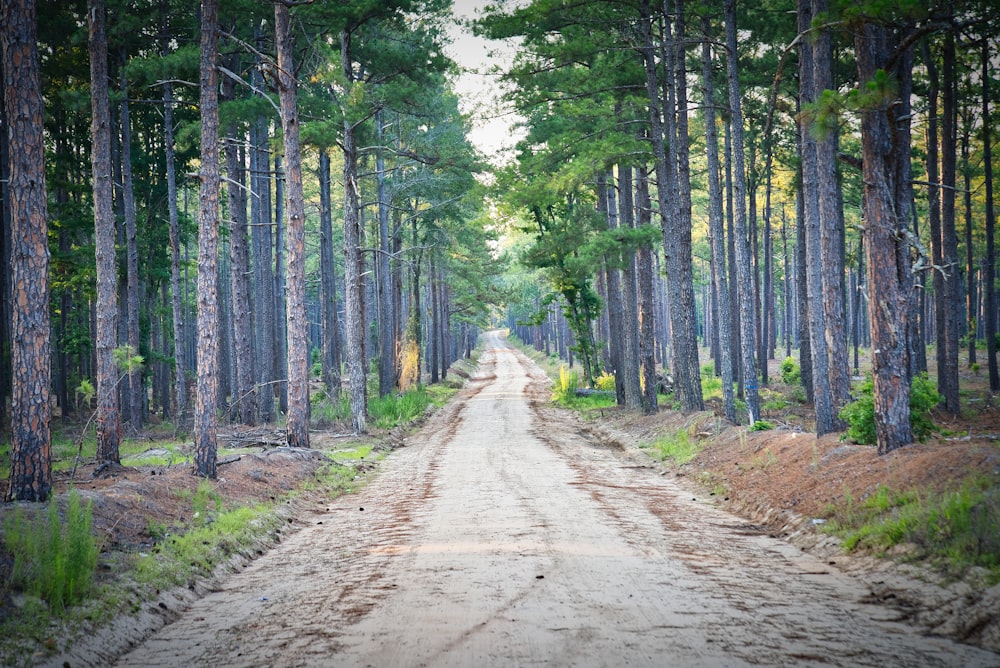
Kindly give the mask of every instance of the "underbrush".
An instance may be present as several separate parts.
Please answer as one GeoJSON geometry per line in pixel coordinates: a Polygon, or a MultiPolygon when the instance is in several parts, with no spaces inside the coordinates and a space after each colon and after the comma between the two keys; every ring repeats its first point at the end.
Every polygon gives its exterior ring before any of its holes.
{"type": "Polygon", "coordinates": [[[701,450],[701,446],[697,440],[692,439],[690,432],[687,428],[682,428],[672,433],[663,435],[641,446],[651,451],[651,456],[661,461],[669,460],[678,465],[685,464],[694,458],[701,450]]]}
{"type": "Polygon", "coordinates": [[[839,537],[848,551],[868,551],[881,555],[892,553],[904,555],[912,560],[926,560],[942,568],[951,575],[958,576],[971,567],[983,568],[990,584],[1000,583],[1000,491],[992,481],[982,477],[967,479],[961,486],[944,492],[911,489],[895,491],[883,485],[858,500],[846,491],[844,504],[838,508],[830,507],[827,513],[829,521],[823,529],[839,537]]]}

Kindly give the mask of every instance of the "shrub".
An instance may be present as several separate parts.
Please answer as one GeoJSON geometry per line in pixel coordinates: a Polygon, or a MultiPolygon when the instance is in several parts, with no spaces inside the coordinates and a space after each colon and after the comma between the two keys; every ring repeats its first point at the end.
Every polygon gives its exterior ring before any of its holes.
{"type": "Polygon", "coordinates": [[[603,391],[616,391],[615,379],[614,375],[605,371],[595,379],[595,389],[603,391]]]}
{"type": "Polygon", "coordinates": [[[578,376],[576,372],[570,371],[564,364],[559,371],[559,378],[555,386],[553,393],[553,400],[557,402],[566,402],[575,398],[575,392],[578,386],[578,376]]]}
{"type": "Polygon", "coordinates": [[[787,357],[781,362],[780,369],[782,380],[786,385],[794,385],[800,383],[801,377],[801,371],[799,366],[792,357],[787,357]]]}
{"type": "MultiPolygon", "coordinates": [[[[861,396],[856,400],[846,405],[839,413],[839,417],[849,425],[843,437],[852,442],[871,445],[876,443],[874,414],[873,381],[869,378],[861,387],[861,396]]],[[[913,378],[910,395],[910,420],[914,438],[922,440],[932,433],[935,427],[929,412],[940,403],[941,397],[925,372],[913,378]]]]}
{"type": "Polygon", "coordinates": [[[46,601],[53,610],[60,611],[84,598],[92,589],[99,550],[91,530],[92,520],[92,505],[81,506],[79,494],[74,490],[69,493],[65,522],[60,521],[57,502],[49,501],[47,514],[28,521],[19,508],[5,525],[7,546],[14,558],[11,582],[28,593],[46,601]]]}

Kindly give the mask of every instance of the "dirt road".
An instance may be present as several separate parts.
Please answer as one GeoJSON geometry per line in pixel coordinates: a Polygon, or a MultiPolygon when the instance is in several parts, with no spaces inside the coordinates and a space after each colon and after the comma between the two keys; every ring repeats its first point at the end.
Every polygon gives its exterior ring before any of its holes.
{"type": "Polygon", "coordinates": [[[859,582],[705,502],[616,449],[588,442],[561,413],[533,405],[547,393],[542,372],[496,334],[490,334],[478,374],[460,396],[382,463],[382,472],[360,493],[336,500],[315,521],[191,606],[180,619],[119,660],[118,666],[474,666],[730,666],[751,665],[946,666],[999,666],[1000,656],[940,638],[924,636],[893,620],[894,610],[860,602],[868,592],[859,582]]]}

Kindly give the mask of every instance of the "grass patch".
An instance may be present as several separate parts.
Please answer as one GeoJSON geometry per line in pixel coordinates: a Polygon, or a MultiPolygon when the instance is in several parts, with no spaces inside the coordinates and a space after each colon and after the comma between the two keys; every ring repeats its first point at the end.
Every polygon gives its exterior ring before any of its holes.
{"type": "Polygon", "coordinates": [[[58,504],[54,499],[48,502],[46,512],[29,517],[18,507],[5,524],[5,542],[13,557],[11,586],[43,601],[56,614],[62,613],[66,608],[83,600],[92,590],[99,549],[91,532],[92,512],[90,504],[82,507],[79,494],[74,489],[69,495],[64,517],[60,517],[58,504]]]}
{"type": "Polygon", "coordinates": [[[913,559],[926,559],[954,575],[961,573],[970,567],[984,568],[991,584],[1000,583],[1000,490],[986,478],[975,478],[948,492],[932,492],[912,490],[893,491],[882,485],[861,500],[856,500],[847,492],[842,507],[829,509],[830,520],[824,529],[840,537],[848,551],[865,550],[881,554],[890,553],[894,548],[907,550],[913,559]]]}
{"type": "Polygon", "coordinates": [[[687,463],[697,455],[702,449],[699,443],[692,438],[688,429],[682,428],[671,434],[662,436],[642,446],[651,450],[651,456],[661,461],[669,460],[679,465],[687,463]]]}
{"type": "Polygon", "coordinates": [[[427,407],[434,403],[431,394],[423,387],[418,387],[401,394],[391,394],[384,397],[374,397],[369,400],[369,417],[375,426],[381,428],[391,428],[411,421],[423,414],[427,407]]]}

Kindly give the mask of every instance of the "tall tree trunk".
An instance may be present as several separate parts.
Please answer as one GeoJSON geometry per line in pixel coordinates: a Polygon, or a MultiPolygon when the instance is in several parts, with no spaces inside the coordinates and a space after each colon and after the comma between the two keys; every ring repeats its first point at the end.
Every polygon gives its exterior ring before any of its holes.
{"type": "Polygon", "coordinates": [[[936,349],[937,377],[938,388],[942,393],[947,383],[946,344],[946,329],[945,270],[943,264],[943,255],[941,225],[941,188],[939,168],[939,75],[937,64],[926,37],[922,45],[923,56],[928,73],[928,112],[926,136],[926,176],[928,184],[928,224],[930,236],[934,311],[934,329],[936,349]]]}
{"type": "Polygon", "coordinates": [[[983,155],[985,196],[986,252],[984,263],[983,281],[984,319],[990,389],[995,392],[1000,390],[1000,372],[997,361],[997,348],[995,335],[997,331],[995,276],[996,272],[995,228],[996,221],[994,208],[992,152],[991,142],[992,128],[990,118],[990,102],[991,96],[989,70],[991,53],[989,40],[984,39],[982,44],[981,61],[982,108],[983,130],[983,155]]]}
{"type": "Polygon", "coordinates": [[[941,240],[944,281],[942,297],[944,301],[944,340],[937,343],[946,350],[942,360],[944,365],[943,384],[939,383],[939,391],[943,396],[945,410],[954,416],[959,416],[961,412],[959,389],[958,361],[961,293],[961,282],[956,225],[957,142],[956,125],[957,90],[954,34],[949,32],[945,35],[943,66],[943,78],[941,164],[942,187],[941,192],[941,240]]]}
{"type": "Polygon", "coordinates": [[[909,401],[910,391],[908,334],[912,285],[907,227],[909,219],[909,98],[912,57],[910,48],[896,58],[895,68],[889,64],[900,44],[900,35],[889,26],[866,22],[856,33],[855,46],[859,82],[863,89],[887,71],[897,80],[898,92],[891,97],[885,96],[863,108],[861,114],[864,190],[865,250],[868,260],[868,284],[873,287],[869,301],[875,413],[875,427],[878,452],[883,454],[912,442],[909,401]]]}
{"type": "MultiPolygon", "coordinates": [[[[813,375],[813,398],[817,436],[837,430],[840,426],[835,415],[830,381],[826,318],[824,306],[823,276],[822,227],[820,205],[820,176],[817,157],[817,141],[807,113],[800,124],[802,154],[801,159],[803,173],[802,186],[805,220],[806,272],[808,287],[808,323],[813,375]]],[[[816,101],[818,95],[815,83],[813,49],[804,42],[799,49],[800,74],[799,78],[801,106],[806,109],[816,101]]],[[[810,0],[800,0],[798,12],[799,33],[809,30],[812,22],[812,10],[810,0]]],[[[828,178],[828,174],[824,173],[821,178],[828,178]]]]}
{"type": "Polygon", "coordinates": [[[966,303],[968,359],[968,364],[970,368],[977,364],[978,308],[978,298],[976,277],[977,273],[973,235],[972,187],[971,180],[969,136],[969,123],[963,123],[961,139],[962,170],[963,176],[963,204],[965,227],[966,272],[966,303]]]}
{"type": "MultiPolygon", "coordinates": [[[[251,139],[250,154],[251,192],[250,206],[252,223],[251,242],[253,247],[254,305],[254,321],[257,379],[259,385],[258,406],[261,420],[269,424],[274,418],[275,381],[284,376],[275,375],[275,350],[276,346],[274,256],[271,211],[271,192],[270,159],[267,145],[269,122],[266,116],[261,115],[252,122],[250,134],[251,139]]],[[[252,75],[255,88],[263,91],[263,78],[259,55],[252,75]]],[[[259,24],[254,27],[258,50],[262,49],[263,33],[259,24]]]]}
{"type": "Polygon", "coordinates": [[[20,0],[6,4],[1,18],[3,80],[7,138],[9,149],[7,171],[11,234],[10,272],[12,280],[12,404],[10,474],[5,500],[46,501],[52,490],[51,437],[49,397],[51,376],[50,357],[49,259],[43,118],[44,112],[37,41],[37,13],[33,0],[20,0]]]}
{"type": "Polygon", "coordinates": [[[274,339],[276,345],[273,374],[278,383],[279,410],[283,413],[287,413],[288,403],[288,346],[287,327],[286,264],[285,179],[285,173],[283,159],[279,153],[274,156],[275,174],[274,205],[275,236],[274,243],[275,262],[274,287],[274,339]]]}
{"type": "MultiPolygon", "coordinates": [[[[845,267],[843,244],[844,231],[840,203],[840,185],[837,171],[838,131],[836,124],[818,129],[821,135],[815,138],[816,163],[818,190],[819,237],[823,270],[821,274],[822,308],[824,316],[827,369],[832,417],[831,428],[838,431],[844,426],[838,415],[840,409],[850,401],[851,386],[846,332],[843,276],[845,267]]],[[[821,29],[813,42],[814,94],[817,98],[826,90],[835,90],[832,38],[829,29],[821,29]]],[[[815,18],[825,16],[829,10],[829,0],[813,0],[812,14],[815,18]]]]}
{"type": "Polygon", "coordinates": [[[164,140],[166,155],[167,198],[171,255],[171,275],[170,280],[173,329],[174,387],[174,399],[176,406],[176,419],[179,425],[184,422],[187,408],[186,355],[184,335],[184,316],[182,306],[180,262],[180,231],[178,210],[173,125],[173,109],[174,103],[170,81],[163,83],[164,105],[164,140]]]}
{"type": "Polygon", "coordinates": [[[320,249],[322,348],[322,376],[329,395],[334,398],[339,397],[341,381],[338,349],[339,342],[334,254],[332,226],[331,171],[329,152],[323,148],[319,154],[320,216],[320,249]]]}
{"type": "MultiPolygon", "coordinates": [[[[609,352],[610,369],[615,378],[616,404],[625,405],[624,332],[624,325],[620,272],[617,267],[618,258],[609,252],[604,254],[602,268],[606,293],[603,299],[606,305],[608,333],[606,339],[609,352]]],[[[597,208],[609,230],[618,228],[618,214],[613,183],[609,184],[609,173],[602,172],[597,176],[596,183],[598,198],[597,208]]]]}
{"type": "MultiPolygon", "coordinates": [[[[140,287],[138,271],[138,252],[136,236],[136,214],[131,159],[131,129],[126,70],[126,57],[123,50],[121,57],[120,90],[123,98],[120,107],[122,195],[126,242],[126,288],[127,340],[130,352],[128,356],[138,355],[140,351],[140,328],[139,317],[140,287]]],[[[144,425],[144,390],[142,366],[129,363],[128,368],[128,386],[129,415],[132,429],[138,432],[144,425]]]]}
{"type": "MultiPolygon", "coordinates": [[[[640,334],[638,307],[637,260],[636,251],[632,245],[626,245],[622,250],[624,268],[622,272],[623,323],[622,337],[624,341],[623,352],[623,380],[626,406],[634,410],[644,409],[644,398],[641,385],[640,334]]],[[[620,226],[632,230],[635,226],[635,218],[631,167],[619,165],[618,174],[620,217],[620,226]]]]}
{"type": "Polygon", "coordinates": [[[702,50],[702,77],[704,106],[705,138],[708,172],[709,198],[709,234],[712,252],[712,281],[719,298],[717,302],[719,347],[719,366],[721,371],[724,413],[731,422],[737,423],[733,382],[733,367],[731,357],[733,342],[731,336],[731,309],[728,297],[730,289],[726,268],[726,259],[722,202],[723,195],[719,176],[718,137],[716,122],[715,98],[711,49],[711,20],[707,15],[702,18],[703,37],[702,50]]]}
{"type": "MultiPolygon", "coordinates": [[[[688,400],[681,400],[687,410],[704,410],[701,382],[697,332],[696,300],[694,291],[692,235],[692,205],[690,163],[686,57],[687,40],[685,18],[685,0],[673,0],[675,25],[673,42],[675,71],[673,81],[676,92],[676,112],[672,145],[676,146],[677,184],[677,214],[676,227],[681,275],[679,289],[681,321],[681,332],[684,338],[683,349],[685,358],[688,400]]],[[[669,0],[664,0],[664,10],[669,9],[669,0]]]]}
{"type": "Polygon", "coordinates": [[[746,229],[746,191],[744,157],[743,124],[738,73],[735,10],[735,0],[723,0],[726,29],[728,85],[731,115],[733,154],[733,181],[736,252],[735,259],[737,270],[740,322],[741,362],[749,424],[754,424],[760,417],[760,409],[756,367],[754,358],[755,348],[754,333],[756,328],[753,298],[754,277],[751,269],[749,244],[746,229]]]}
{"type": "Polygon", "coordinates": [[[380,109],[375,116],[376,132],[378,146],[376,150],[376,166],[378,209],[379,251],[376,256],[378,335],[378,360],[379,395],[384,397],[395,389],[397,378],[396,366],[398,357],[397,342],[394,336],[395,328],[392,298],[392,281],[390,265],[390,250],[391,242],[389,225],[390,202],[387,192],[383,140],[383,114],[380,109]]]}
{"type": "MultiPolygon", "coordinates": [[[[352,426],[356,433],[365,433],[367,429],[367,395],[366,378],[367,362],[364,351],[365,321],[363,307],[363,294],[365,286],[361,270],[361,232],[357,166],[358,160],[355,133],[356,128],[352,119],[344,118],[343,147],[345,293],[345,347],[352,426]]],[[[341,50],[344,72],[349,81],[354,76],[350,56],[350,37],[345,31],[341,36],[341,50]]]]}
{"type": "Polygon", "coordinates": [[[431,251],[429,258],[429,283],[428,288],[431,305],[431,316],[430,329],[428,333],[428,365],[430,373],[430,381],[433,385],[439,381],[439,360],[441,339],[439,332],[441,325],[440,320],[439,279],[436,258],[437,252],[431,251]]]}
{"type": "MultiPolygon", "coordinates": [[[[685,234],[690,238],[690,229],[683,230],[674,206],[678,199],[670,195],[676,193],[676,146],[668,158],[662,119],[655,53],[652,35],[652,18],[648,0],[641,0],[640,5],[642,40],[642,54],[644,60],[651,132],[656,167],[657,181],[661,186],[657,188],[658,202],[661,217],[668,276],[669,307],[676,388],[683,410],[702,410],[704,406],[697,363],[692,369],[691,361],[697,359],[697,350],[692,354],[688,347],[694,337],[694,313],[683,313],[685,298],[682,293],[690,287],[693,303],[693,285],[685,284],[685,278],[690,275],[690,245],[686,246],[688,252],[685,257],[685,234]],[[686,258],[688,273],[684,268],[686,258]]],[[[669,101],[666,106],[666,115],[672,117],[674,111],[669,101]]],[[[668,122],[670,137],[674,137],[676,132],[668,122]]],[[[668,64],[667,71],[669,77],[674,74],[668,64]]]]}
{"type": "Polygon", "coordinates": [[[219,338],[220,334],[218,297],[219,213],[220,164],[219,151],[218,100],[219,77],[216,62],[218,42],[218,13],[216,0],[202,0],[200,81],[201,159],[199,206],[197,368],[197,394],[194,415],[195,474],[213,480],[217,474],[217,416],[219,373],[219,338]]]}
{"type": "MultiPolygon", "coordinates": [[[[655,296],[653,250],[650,244],[646,243],[639,247],[637,255],[638,273],[638,288],[639,352],[643,392],[643,412],[647,414],[655,414],[658,407],[656,365],[655,313],[656,309],[655,296]]],[[[638,168],[636,192],[637,223],[642,227],[650,224],[652,215],[647,172],[644,168],[638,168]]]]}
{"type": "Polygon", "coordinates": [[[105,6],[103,0],[90,0],[88,7],[90,60],[91,64],[92,138],[92,158],[97,284],[96,346],[97,364],[97,460],[102,463],[106,462],[119,463],[120,421],[117,387],[117,371],[114,355],[117,342],[118,295],[115,249],[116,234],[113,200],[110,105],[107,86],[108,74],[105,6]]]}
{"type": "Polygon", "coordinates": [[[278,84],[284,140],[287,186],[286,275],[286,306],[288,370],[288,409],[286,415],[286,432],[288,445],[292,447],[309,448],[309,414],[310,408],[309,381],[308,321],[305,296],[305,216],[299,126],[296,97],[297,85],[293,60],[293,43],[290,26],[289,7],[284,3],[278,1],[275,5],[275,30],[278,60],[278,84]]]}
{"type": "MultiPolygon", "coordinates": [[[[251,312],[249,277],[250,269],[249,246],[247,234],[247,218],[246,173],[240,139],[234,122],[228,129],[225,144],[226,171],[228,176],[227,187],[230,218],[230,280],[233,341],[233,360],[235,364],[236,382],[234,386],[231,415],[243,425],[255,425],[257,416],[256,395],[251,334],[253,327],[251,312]]],[[[232,80],[227,77],[222,87],[228,99],[235,99],[232,80]]]]}

